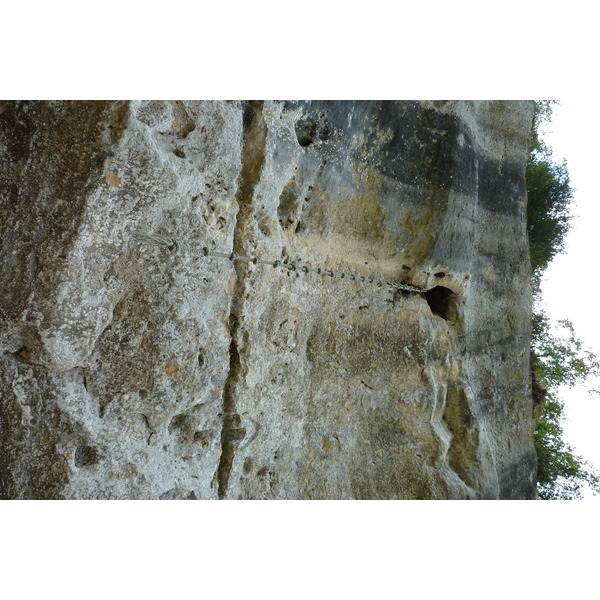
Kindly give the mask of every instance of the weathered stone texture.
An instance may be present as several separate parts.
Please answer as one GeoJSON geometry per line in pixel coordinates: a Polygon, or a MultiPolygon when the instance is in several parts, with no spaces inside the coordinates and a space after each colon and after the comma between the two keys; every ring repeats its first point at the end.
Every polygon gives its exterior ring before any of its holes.
{"type": "Polygon", "coordinates": [[[529,368],[530,274],[525,225],[525,172],[533,107],[527,102],[7,102],[0,104],[0,364],[0,498],[279,498],[316,499],[535,498],[535,461],[529,368]],[[300,260],[311,266],[415,284],[429,291],[424,295],[396,292],[365,283],[203,256],[201,248],[275,260],[300,260]],[[135,236],[146,232],[175,238],[179,247],[146,244],[135,236]]]}

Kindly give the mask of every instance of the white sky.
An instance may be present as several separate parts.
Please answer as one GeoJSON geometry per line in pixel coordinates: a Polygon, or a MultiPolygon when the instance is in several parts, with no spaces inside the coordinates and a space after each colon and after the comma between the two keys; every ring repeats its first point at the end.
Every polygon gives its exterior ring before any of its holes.
{"type": "MultiPolygon", "coordinates": [[[[575,189],[573,212],[575,216],[572,229],[567,236],[566,253],[557,256],[548,267],[542,286],[542,294],[548,315],[554,319],[568,318],[573,322],[577,335],[593,350],[600,355],[600,321],[595,313],[598,303],[598,277],[595,271],[596,247],[600,237],[597,223],[600,216],[597,179],[598,163],[595,146],[600,136],[600,127],[597,119],[590,117],[588,100],[564,100],[554,111],[554,117],[543,139],[552,147],[555,158],[567,160],[572,185],[575,189]]],[[[565,402],[569,419],[564,425],[565,437],[578,453],[600,470],[600,438],[597,431],[600,420],[600,397],[590,395],[582,389],[569,390],[564,388],[559,395],[565,402]]],[[[599,387],[599,382],[591,382],[590,387],[599,387]]],[[[597,502],[600,498],[588,495],[597,502]]]]}

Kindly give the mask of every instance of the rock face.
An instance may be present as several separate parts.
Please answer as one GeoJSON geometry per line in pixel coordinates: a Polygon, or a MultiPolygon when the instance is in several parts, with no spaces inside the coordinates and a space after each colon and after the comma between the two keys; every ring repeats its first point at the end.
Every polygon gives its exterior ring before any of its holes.
{"type": "Polygon", "coordinates": [[[525,172],[533,107],[529,102],[6,102],[0,105],[0,229],[0,498],[271,499],[400,499],[535,498],[535,460],[529,368],[530,272],[525,224],[525,172]],[[283,262],[279,267],[223,258],[213,252],[283,262]],[[418,286],[424,293],[407,292],[360,277],[418,286]]]}

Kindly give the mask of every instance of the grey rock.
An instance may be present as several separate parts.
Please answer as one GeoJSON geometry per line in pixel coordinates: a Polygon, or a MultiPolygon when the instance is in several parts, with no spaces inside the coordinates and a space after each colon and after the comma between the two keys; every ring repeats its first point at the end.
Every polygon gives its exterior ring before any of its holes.
{"type": "Polygon", "coordinates": [[[522,101],[388,102],[5,102],[0,104],[0,240],[0,498],[269,499],[385,499],[536,498],[529,349],[531,306],[530,271],[525,223],[525,170],[534,105],[522,101]],[[202,250],[280,261],[356,276],[355,280],[207,255],[202,250]],[[360,281],[360,276],[419,286],[426,294],[405,292],[360,281]]]}

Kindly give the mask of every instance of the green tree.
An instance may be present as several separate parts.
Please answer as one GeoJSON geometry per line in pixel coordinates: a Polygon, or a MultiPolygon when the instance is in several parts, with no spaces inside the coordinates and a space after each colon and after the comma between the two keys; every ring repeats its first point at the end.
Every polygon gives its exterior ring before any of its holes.
{"type": "Polygon", "coordinates": [[[534,314],[533,325],[532,346],[533,366],[538,387],[543,390],[543,398],[539,407],[534,435],[534,442],[538,459],[538,494],[541,499],[572,499],[581,498],[581,491],[586,484],[596,493],[600,493],[600,478],[592,466],[580,456],[575,454],[573,448],[563,440],[564,433],[562,425],[565,419],[565,405],[558,397],[557,391],[560,386],[574,387],[586,381],[588,377],[600,375],[600,361],[594,353],[583,346],[582,341],[576,336],[572,323],[566,319],[558,322],[561,332],[553,333],[549,318],[541,309],[534,314]]]}
{"type": "Polygon", "coordinates": [[[574,449],[563,440],[563,429],[561,424],[564,419],[564,404],[558,399],[554,393],[550,393],[546,399],[541,418],[537,422],[534,437],[534,441],[538,458],[537,484],[539,498],[544,500],[557,499],[577,499],[582,497],[582,490],[587,483],[595,493],[600,493],[600,479],[592,467],[581,456],[574,454],[574,449]]]}
{"type": "Polygon", "coordinates": [[[556,388],[562,385],[572,387],[582,384],[591,376],[600,376],[600,363],[597,356],[589,348],[584,348],[583,343],[576,335],[571,321],[565,319],[556,322],[559,330],[556,334],[551,331],[550,320],[541,308],[533,314],[532,344],[536,359],[536,366],[549,388],[556,388]]]}
{"type": "Polygon", "coordinates": [[[553,111],[555,106],[559,105],[559,102],[555,100],[539,100],[534,102],[534,117],[532,125],[531,138],[531,152],[547,149],[542,137],[545,126],[549,124],[552,120],[553,111]]]}
{"type": "MultiPolygon", "coordinates": [[[[556,333],[544,311],[539,309],[534,312],[532,326],[532,375],[534,398],[534,415],[536,419],[534,442],[538,459],[538,494],[541,499],[572,499],[581,497],[581,491],[587,483],[595,493],[600,493],[600,478],[593,468],[565,442],[562,424],[565,419],[565,404],[557,397],[560,386],[574,387],[585,382],[588,377],[600,375],[600,362],[594,353],[585,348],[575,333],[572,323],[567,320],[558,321],[556,333]]],[[[551,148],[546,145],[542,138],[544,128],[551,120],[556,101],[536,101],[532,128],[530,155],[526,170],[526,180],[528,197],[527,223],[534,287],[538,289],[543,273],[554,256],[564,250],[564,242],[572,218],[570,210],[573,194],[566,162],[558,163],[554,160],[551,148]]]]}
{"type": "Polygon", "coordinates": [[[527,223],[531,260],[534,276],[539,277],[556,254],[564,251],[564,239],[570,228],[571,215],[570,210],[573,194],[566,162],[558,163],[554,160],[551,149],[542,141],[540,133],[542,128],[551,118],[551,110],[555,103],[551,101],[541,101],[536,104],[531,140],[530,156],[526,169],[526,177],[528,198],[527,213],[527,223]]]}

